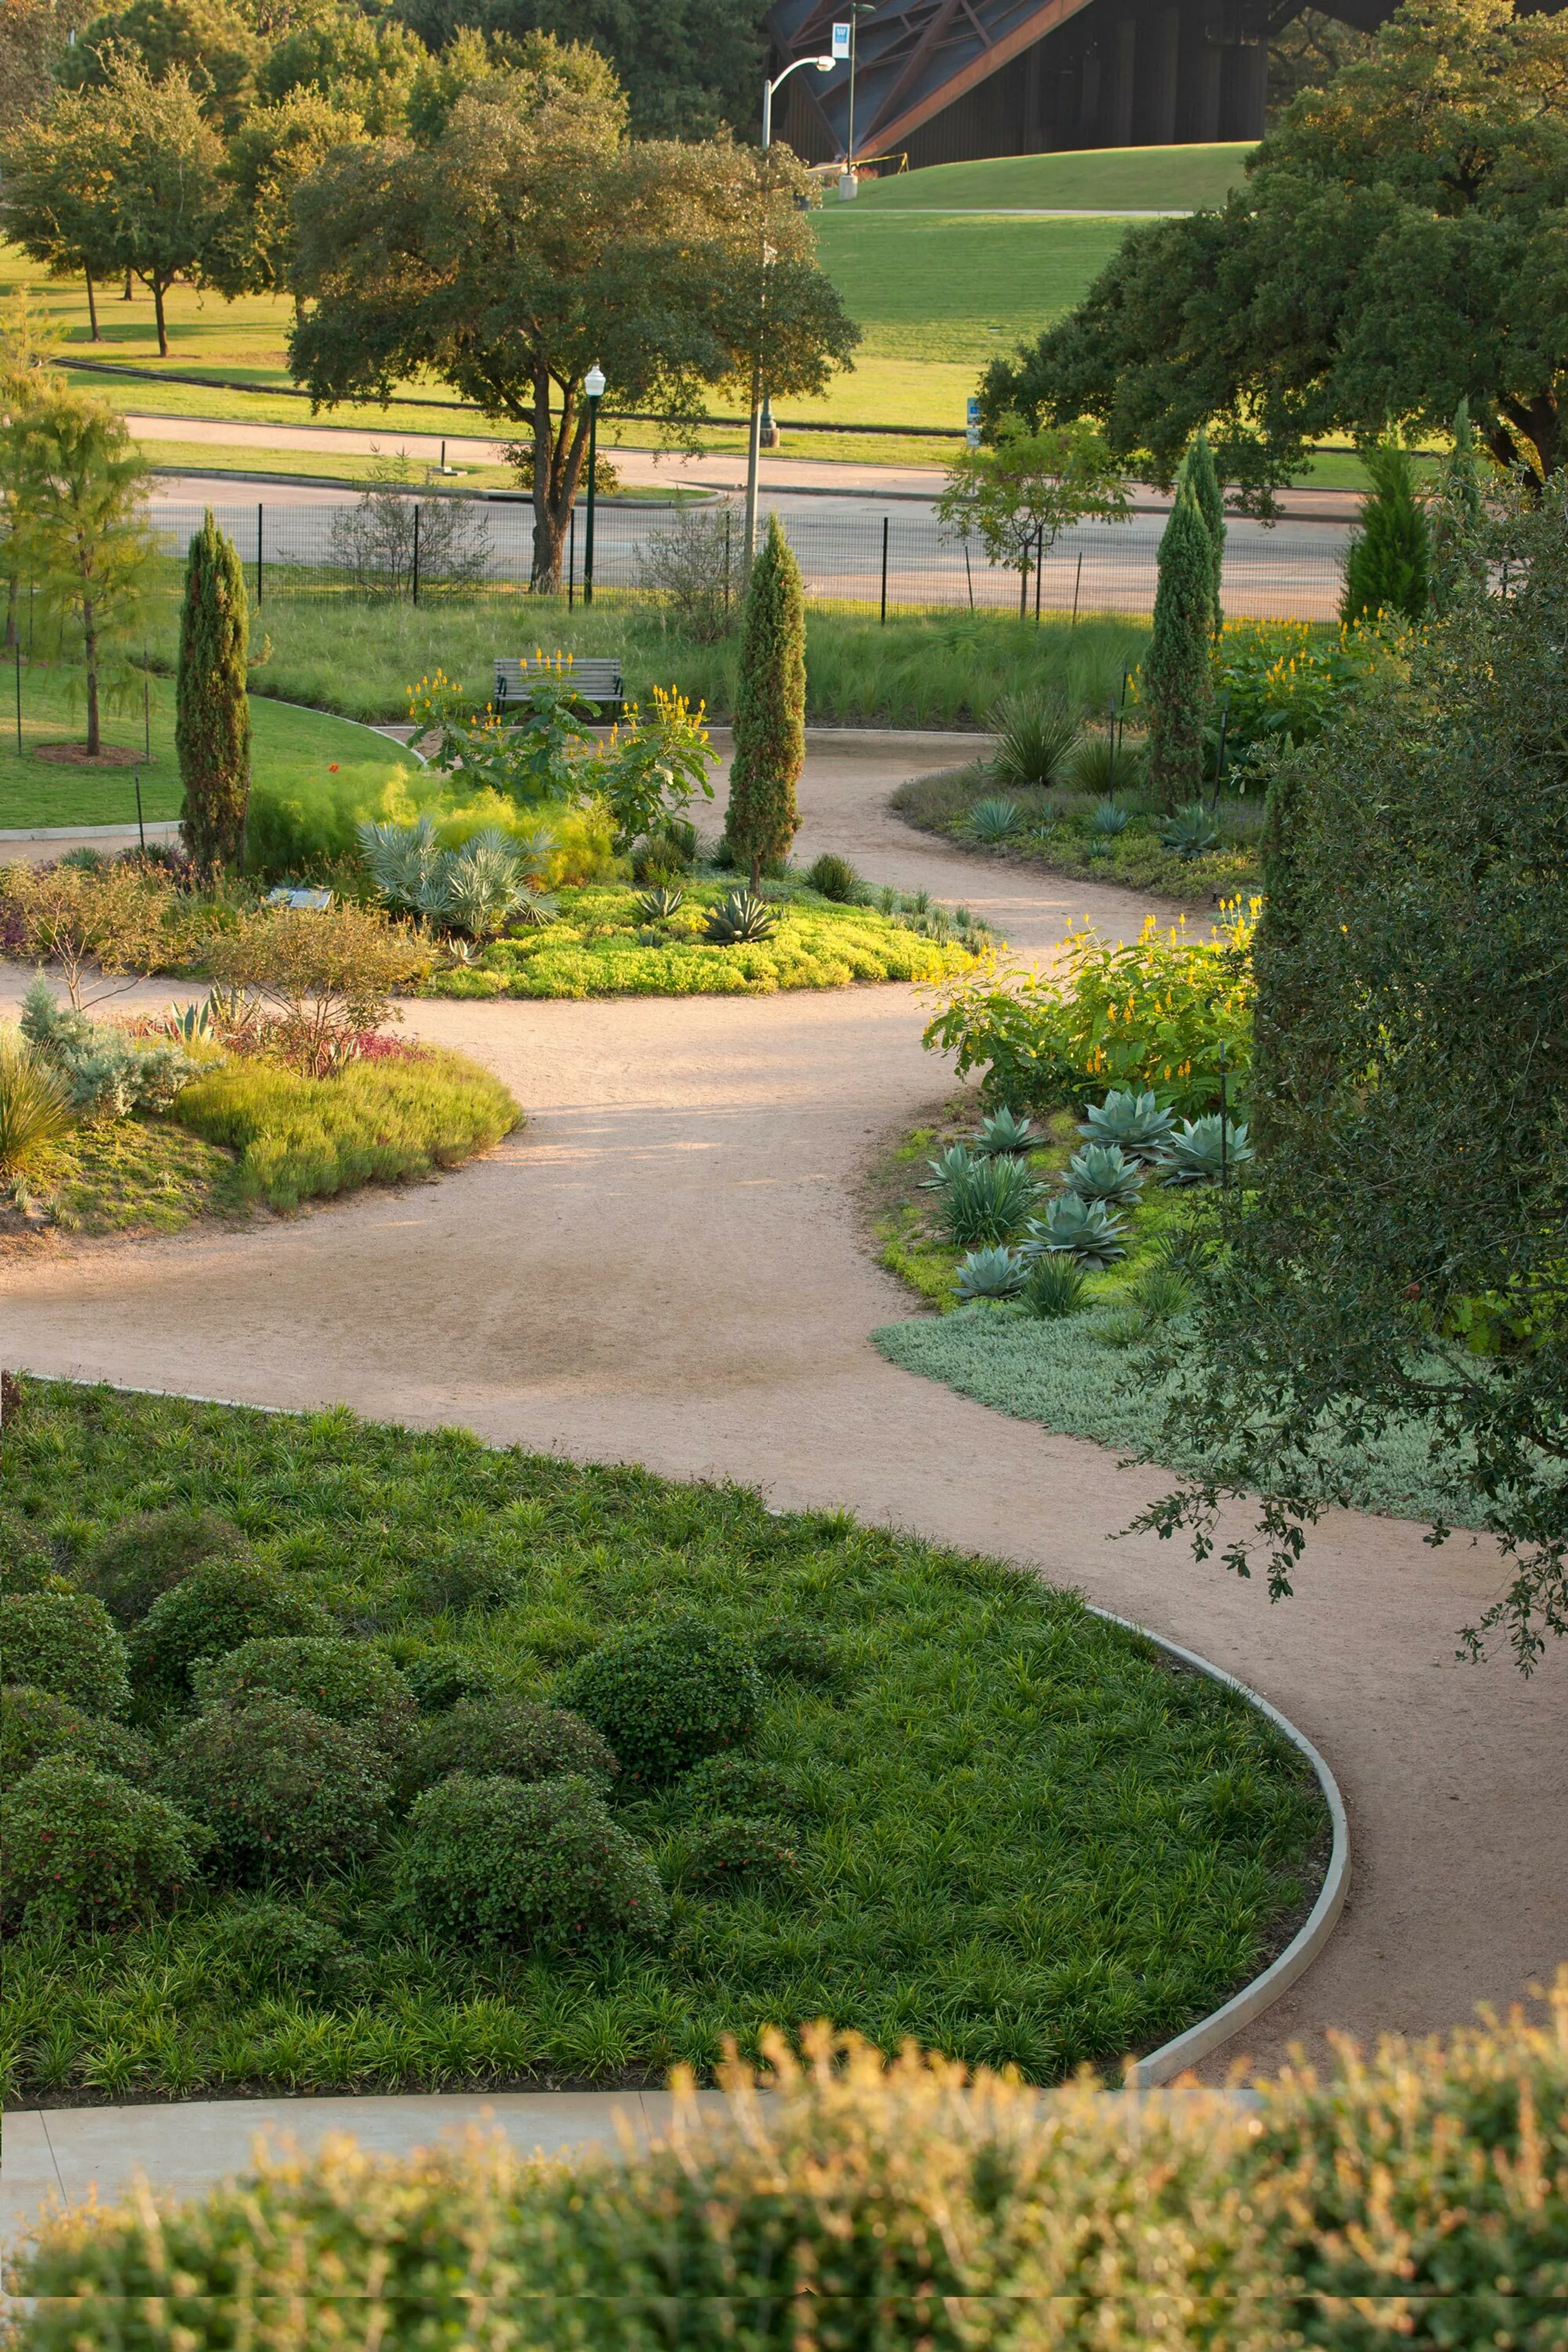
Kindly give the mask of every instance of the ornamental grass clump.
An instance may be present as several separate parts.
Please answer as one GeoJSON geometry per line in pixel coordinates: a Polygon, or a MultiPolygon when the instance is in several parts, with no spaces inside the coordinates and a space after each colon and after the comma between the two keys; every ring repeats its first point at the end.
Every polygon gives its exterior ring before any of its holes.
{"type": "Polygon", "coordinates": [[[763,1704],[763,1686],[749,1650],[731,1633],[693,1615],[631,1625],[613,1635],[563,1677],[557,1696],[604,1736],[629,1781],[657,1786],[708,1756],[742,1744],[750,1738],[763,1704]]]}
{"type": "Polygon", "coordinates": [[[175,1806],[72,1753],[61,1752],[41,1759],[0,1801],[0,1842],[5,1856],[5,1911],[32,1927],[57,1927],[89,1932],[118,1928],[168,1906],[195,1889],[206,1841],[198,1824],[175,1806]]]}
{"type": "Polygon", "coordinates": [[[0,1028],[0,1183],[13,1183],[45,1161],[73,1124],[68,1088],[62,1076],[18,1031],[0,1028]]]}
{"type": "Polygon", "coordinates": [[[975,1160],[956,1171],[939,1201],[938,1220],[947,1238],[955,1246],[995,1245],[1006,1242],[1019,1230],[1044,1190],[1022,1159],[1003,1155],[975,1160]]]}
{"type": "Polygon", "coordinates": [[[492,1941],[521,1949],[589,1949],[616,1937],[653,1942],[668,1926],[668,1906],[650,1855],[610,1814],[602,1799],[582,1777],[563,1777],[527,1784],[510,1777],[458,1774],[421,1795],[412,1810],[400,1865],[403,1887],[419,1922],[432,1933],[461,1941],[492,1941]]]}
{"type": "Polygon", "coordinates": [[[362,1862],[380,1844],[391,1820],[390,1769],[379,1746],[356,1727],[319,1716],[288,1699],[260,1694],[235,1706],[214,1706],[188,1722],[170,1742],[158,1775],[158,1790],[211,1833],[217,1874],[241,1884],[279,1877],[299,1882],[362,1862]]]}
{"type": "Polygon", "coordinates": [[[0,1601],[0,1662],[9,1681],[51,1693],[89,1714],[112,1717],[125,1713],[131,1701],[126,1643],[101,1601],[91,1595],[69,1590],[50,1590],[31,1593],[7,1593],[0,1601]]]}

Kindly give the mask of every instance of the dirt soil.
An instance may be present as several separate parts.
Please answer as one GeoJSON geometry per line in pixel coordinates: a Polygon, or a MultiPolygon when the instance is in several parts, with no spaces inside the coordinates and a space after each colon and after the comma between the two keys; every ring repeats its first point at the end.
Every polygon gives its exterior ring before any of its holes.
{"type": "MultiPolygon", "coordinates": [[[[285,1406],[331,1404],[417,1423],[464,1423],[487,1437],[570,1455],[755,1483],[780,1507],[843,1507],[952,1544],[1013,1559],[1194,1648],[1266,1694],[1321,1747],[1350,1806],[1354,1881],[1344,1919],[1321,1958],[1247,2039],[1245,2053],[1268,2067],[1327,2027],[1425,2032],[1468,2020],[1477,2002],[1511,2003],[1568,1956],[1568,1743],[1563,1736],[1568,1660],[1556,1654],[1527,1683],[1502,1656],[1482,1666],[1456,1663],[1454,1635],[1500,1585],[1498,1558],[1463,1538],[1433,1551],[1416,1526],[1336,1512],[1314,1534],[1295,1599],[1280,1604],[1176,1547],[1117,1533],[1166,1482],[1094,1446],[1008,1419],[884,1362],[867,1334],[911,1311],[908,1294],[872,1262],[857,1202],[868,1163],[944,1088],[942,1070],[921,1048],[919,992],[891,985],[757,999],[409,1005],[410,1029],[487,1061],[528,1107],[529,1125],[488,1158],[436,1186],[374,1193],[299,1223],[71,1250],[0,1269],[0,1358],[32,1370],[285,1406]]],[[[942,763],[943,746],[816,739],[803,790],[802,856],[834,847],[868,877],[984,912],[1026,957],[1047,955],[1075,915],[1128,935],[1151,908],[1133,894],[970,861],[891,816],[886,796],[911,771],[942,763]]],[[[15,1002],[27,977],[12,969],[0,986],[15,1002]]]]}

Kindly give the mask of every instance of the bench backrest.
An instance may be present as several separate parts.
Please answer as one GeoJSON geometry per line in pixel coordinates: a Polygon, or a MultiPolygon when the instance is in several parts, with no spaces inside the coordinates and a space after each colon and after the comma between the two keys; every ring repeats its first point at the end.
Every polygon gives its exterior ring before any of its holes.
{"type": "Polygon", "coordinates": [[[542,664],[524,658],[497,656],[494,663],[497,694],[502,698],[510,698],[519,693],[531,677],[558,676],[590,699],[620,699],[623,692],[623,672],[620,658],[612,656],[577,658],[563,673],[552,664],[542,664]]]}

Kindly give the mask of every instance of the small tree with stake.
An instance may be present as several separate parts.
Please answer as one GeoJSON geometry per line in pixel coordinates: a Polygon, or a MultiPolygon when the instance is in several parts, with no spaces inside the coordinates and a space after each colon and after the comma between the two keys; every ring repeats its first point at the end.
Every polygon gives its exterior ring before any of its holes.
{"type": "Polygon", "coordinates": [[[798,566],[774,515],[770,518],[767,540],[753,563],[746,598],[733,722],[734,748],[725,837],[734,856],[750,864],[752,891],[759,889],[763,865],[784,858],[800,824],[795,788],[804,764],[805,683],[804,594],[798,566]]]}
{"type": "Polygon", "coordinates": [[[181,625],[176,693],[176,747],[184,791],[184,839],[199,873],[243,866],[250,773],[250,722],[247,681],[248,613],[243,572],[236,550],[207,509],[202,528],[190,541],[181,625]]]}
{"type": "Polygon", "coordinates": [[[1020,619],[1026,616],[1030,570],[1045,560],[1061,531],[1086,519],[1123,520],[1129,509],[1123,475],[1095,428],[1078,424],[1031,430],[1016,416],[1004,416],[998,420],[992,445],[961,453],[950,469],[947,485],[934,507],[940,526],[951,536],[978,535],[991,563],[1016,570],[1020,577],[1020,619]]]}
{"type": "Polygon", "coordinates": [[[1142,673],[1142,694],[1150,712],[1150,781],[1162,807],[1169,811],[1199,795],[1203,784],[1204,720],[1211,691],[1209,649],[1212,628],[1212,541],[1194,495],[1184,486],[1179,492],[1160,543],[1152,637],[1142,673]]]}

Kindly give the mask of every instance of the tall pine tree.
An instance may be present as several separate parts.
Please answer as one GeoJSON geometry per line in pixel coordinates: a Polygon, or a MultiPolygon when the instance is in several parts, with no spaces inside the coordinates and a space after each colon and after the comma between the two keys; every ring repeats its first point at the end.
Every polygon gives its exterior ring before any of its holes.
{"type": "Polygon", "coordinates": [[[1160,806],[1168,811],[1199,797],[1203,789],[1204,723],[1211,694],[1210,663],[1213,599],[1213,543],[1192,490],[1184,486],[1178,493],[1158,550],[1158,576],[1150,646],[1142,667],[1142,694],[1149,713],[1149,770],[1151,784],[1160,806]]]}
{"type": "Polygon", "coordinates": [[[1209,534],[1212,551],[1211,629],[1217,637],[1223,627],[1222,588],[1223,562],[1226,535],[1223,493],[1205,432],[1201,427],[1189,446],[1178,475],[1178,489],[1184,485],[1192,491],[1209,534]]]}
{"type": "Polygon", "coordinates": [[[1408,453],[1395,443],[1385,443],[1364,449],[1362,457],[1373,488],[1362,509],[1361,527],[1347,553],[1341,617],[1346,623],[1375,618],[1382,611],[1419,621],[1426,609],[1430,588],[1431,545],[1427,521],[1416,500],[1413,469],[1408,453]]]}
{"type": "Polygon", "coordinates": [[[750,866],[752,890],[759,888],[763,866],[784,858],[800,824],[795,788],[804,764],[805,687],[804,593],[798,566],[774,515],[770,518],[767,540],[752,566],[744,614],[733,724],[734,751],[725,836],[734,858],[750,866]]]}
{"type": "Polygon", "coordinates": [[[248,613],[247,593],[237,553],[209,509],[189,548],[180,637],[176,705],[176,747],[184,791],[184,841],[199,872],[208,876],[226,866],[243,867],[250,773],[250,723],[247,686],[248,613]]]}

